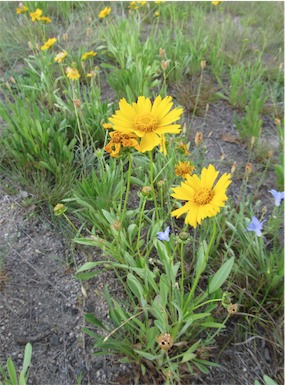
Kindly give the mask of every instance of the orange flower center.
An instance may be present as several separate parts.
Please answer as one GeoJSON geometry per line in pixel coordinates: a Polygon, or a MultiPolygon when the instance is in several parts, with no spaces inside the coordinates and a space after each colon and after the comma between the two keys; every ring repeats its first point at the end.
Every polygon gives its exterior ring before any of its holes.
{"type": "Polygon", "coordinates": [[[214,193],[213,191],[206,188],[202,188],[195,192],[194,197],[194,203],[199,206],[205,205],[211,202],[212,199],[214,195],[214,193]]]}
{"type": "Polygon", "coordinates": [[[148,113],[146,114],[138,114],[135,119],[134,122],[134,126],[136,130],[146,132],[153,132],[157,127],[158,129],[158,118],[148,113]]]}

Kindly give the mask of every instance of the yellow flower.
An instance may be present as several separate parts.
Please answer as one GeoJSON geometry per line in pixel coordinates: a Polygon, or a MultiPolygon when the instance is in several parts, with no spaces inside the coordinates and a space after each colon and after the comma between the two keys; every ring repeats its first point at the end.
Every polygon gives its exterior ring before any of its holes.
{"type": "Polygon", "coordinates": [[[105,130],[108,130],[113,128],[113,126],[109,123],[103,123],[102,126],[105,130]]]}
{"type": "Polygon", "coordinates": [[[136,1],[131,1],[129,6],[127,7],[130,9],[136,10],[140,7],[138,6],[136,1]]]}
{"type": "Polygon", "coordinates": [[[223,174],[214,187],[214,183],[219,173],[212,164],[207,168],[203,168],[200,178],[196,175],[186,177],[186,181],[182,183],[179,187],[173,189],[174,193],[171,195],[176,199],[188,201],[185,205],[180,208],[173,211],[172,216],[180,217],[183,214],[187,212],[185,223],[189,224],[195,228],[205,218],[214,216],[220,212],[220,207],[224,207],[224,202],[228,199],[226,195],[226,191],[231,182],[230,178],[231,174],[223,174]]]}
{"type": "Polygon", "coordinates": [[[65,70],[67,77],[71,80],[78,80],[80,77],[80,75],[77,69],[75,68],[67,67],[66,72],[65,70]]]}
{"type": "Polygon", "coordinates": [[[126,134],[114,131],[110,133],[111,141],[105,146],[105,150],[110,153],[111,157],[118,157],[119,153],[120,153],[121,147],[133,147],[139,151],[140,151],[139,146],[137,139],[138,139],[136,135],[132,133],[126,134]]]}
{"type": "Polygon", "coordinates": [[[218,5],[223,1],[211,1],[211,4],[214,5],[218,5]]]}
{"type": "Polygon", "coordinates": [[[111,7],[105,7],[103,10],[102,9],[98,15],[98,18],[102,19],[109,15],[111,11],[111,7]]]}
{"type": "Polygon", "coordinates": [[[61,63],[68,54],[65,50],[64,52],[60,52],[55,56],[54,61],[58,62],[56,63],[61,63]]]}
{"type": "Polygon", "coordinates": [[[42,15],[42,10],[38,8],[37,8],[35,12],[31,12],[30,15],[30,16],[32,20],[32,22],[35,22],[36,20],[40,20],[39,19],[42,15]]]}
{"type": "Polygon", "coordinates": [[[97,55],[97,52],[91,51],[84,53],[81,58],[82,61],[84,61],[88,58],[93,57],[97,55]]]}
{"type": "Polygon", "coordinates": [[[20,3],[18,8],[16,8],[16,14],[20,14],[24,13],[28,11],[28,7],[24,5],[21,3],[20,3]]]}
{"type": "Polygon", "coordinates": [[[183,162],[179,161],[179,163],[175,168],[175,173],[177,176],[181,176],[182,178],[186,178],[187,175],[192,175],[192,173],[195,168],[195,167],[191,165],[189,161],[187,162],[183,162]]]}
{"type": "Polygon", "coordinates": [[[126,134],[135,133],[140,139],[140,152],[150,151],[155,147],[161,144],[161,135],[168,133],[172,133],[176,134],[180,132],[180,124],[171,124],[179,119],[183,111],[183,108],[175,108],[171,111],[173,104],[171,101],[172,99],[169,95],[163,99],[159,95],[154,101],[153,105],[149,99],[139,95],[137,103],[128,104],[124,98],[120,100],[119,106],[120,108],[109,120],[113,125],[113,129],[126,134]]]}
{"type": "Polygon", "coordinates": [[[46,23],[51,23],[51,19],[50,18],[46,16],[41,16],[43,17],[40,17],[36,20],[41,21],[42,21],[46,23]]]}
{"type": "Polygon", "coordinates": [[[57,39],[55,38],[50,38],[42,47],[41,45],[41,50],[43,51],[49,49],[51,47],[56,43],[57,39]]]}

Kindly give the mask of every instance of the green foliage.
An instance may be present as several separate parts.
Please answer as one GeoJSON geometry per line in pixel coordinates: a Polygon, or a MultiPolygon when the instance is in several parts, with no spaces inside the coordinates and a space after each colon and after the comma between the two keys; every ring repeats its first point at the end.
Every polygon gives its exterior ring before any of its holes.
{"type": "Polygon", "coordinates": [[[18,375],[14,364],[11,358],[9,357],[7,361],[7,371],[2,367],[0,365],[0,385],[26,385],[28,382],[28,369],[31,363],[32,353],[32,347],[30,343],[28,343],[25,347],[24,353],[23,364],[22,369],[18,375]]]}

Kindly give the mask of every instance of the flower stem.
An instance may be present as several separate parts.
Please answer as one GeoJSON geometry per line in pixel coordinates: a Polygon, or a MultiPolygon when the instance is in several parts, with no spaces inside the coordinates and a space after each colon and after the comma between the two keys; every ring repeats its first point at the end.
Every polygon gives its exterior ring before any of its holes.
{"type": "Polygon", "coordinates": [[[159,215],[158,208],[155,191],[154,186],[153,169],[153,160],[152,151],[149,151],[150,167],[150,183],[152,191],[153,200],[155,208],[156,218],[158,221],[159,219],[159,215]]]}
{"type": "Polygon", "coordinates": [[[131,180],[132,168],[132,158],[130,154],[128,156],[129,160],[129,164],[127,176],[127,183],[126,192],[124,200],[124,204],[122,214],[122,218],[121,220],[122,226],[124,225],[125,217],[127,209],[127,205],[130,189],[131,180]]]}

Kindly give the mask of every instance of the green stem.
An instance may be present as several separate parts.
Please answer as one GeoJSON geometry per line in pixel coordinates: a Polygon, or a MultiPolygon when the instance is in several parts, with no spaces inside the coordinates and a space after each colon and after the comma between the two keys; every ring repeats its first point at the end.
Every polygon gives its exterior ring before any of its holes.
{"type": "Polygon", "coordinates": [[[156,218],[158,221],[159,219],[159,215],[158,208],[155,191],[154,186],[153,169],[153,160],[152,151],[149,151],[150,167],[150,183],[152,191],[152,195],[155,208],[156,218]]]}
{"type": "Polygon", "coordinates": [[[130,154],[128,155],[129,159],[129,164],[127,176],[127,184],[125,197],[124,201],[124,205],[122,213],[122,217],[121,221],[122,225],[121,227],[125,226],[124,225],[125,217],[127,209],[128,196],[129,196],[131,182],[132,166],[132,158],[130,154]]]}
{"type": "Polygon", "coordinates": [[[78,232],[78,231],[74,225],[70,220],[64,212],[63,215],[67,221],[76,233],[78,232]]]}
{"type": "Polygon", "coordinates": [[[139,223],[138,230],[137,241],[136,248],[139,256],[141,256],[140,251],[139,245],[141,232],[142,223],[142,219],[144,212],[145,206],[147,199],[147,197],[143,197],[143,200],[142,205],[140,209],[139,223]]]}

